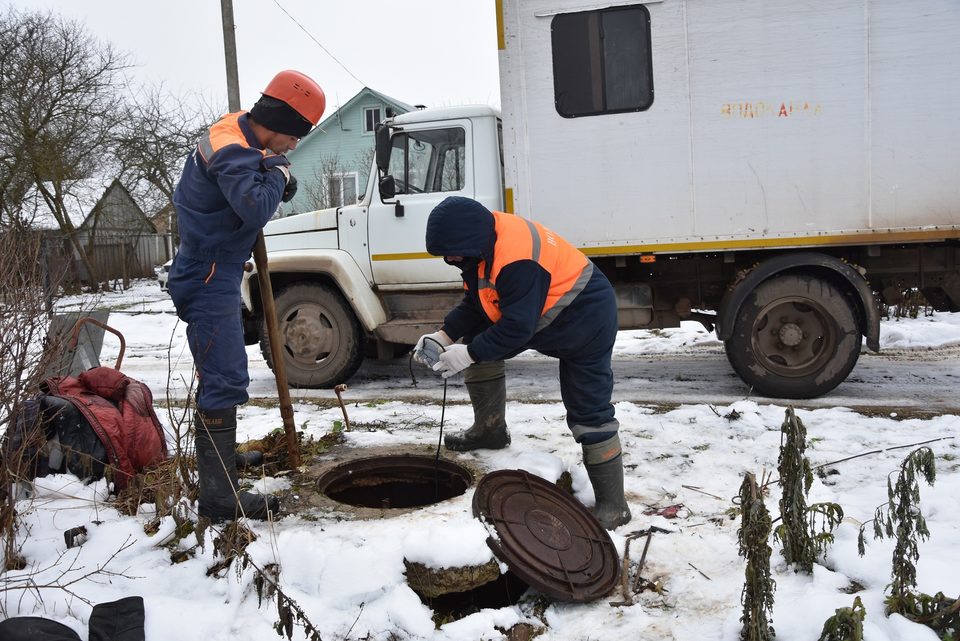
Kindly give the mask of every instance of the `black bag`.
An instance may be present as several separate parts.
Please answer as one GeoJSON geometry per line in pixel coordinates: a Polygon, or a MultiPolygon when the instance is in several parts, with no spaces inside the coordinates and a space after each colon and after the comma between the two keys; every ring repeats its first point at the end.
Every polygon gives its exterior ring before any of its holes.
{"type": "Polygon", "coordinates": [[[143,599],[139,596],[131,596],[113,602],[100,604],[94,606],[89,622],[89,641],[145,641],[145,616],[143,599]]]}
{"type": "MultiPolygon", "coordinates": [[[[145,641],[145,619],[143,599],[138,596],[131,596],[112,602],[100,604],[93,607],[88,626],[89,641],[145,641]]],[[[26,616],[10,618],[0,623],[0,641],[82,641],[79,635],[70,628],[58,622],[40,617],[26,616]]]]}
{"type": "Polygon", "coordinates": [[[68,472],[88,481],[103,478],[107,457],[105,447],[82,413],[68,400],[48,394],[41,394],[26,401],[6,439],[4,457],[10,469],[22,480],[30,480],[50,474],[68,472]]]}
{"type": "Polygon", "coordinates": [[[40,617],[25,616],[23,617],[12,617],[0,622],[0,641],[81,641],[80,635],[67,626],[58,622],[40,617]]]}

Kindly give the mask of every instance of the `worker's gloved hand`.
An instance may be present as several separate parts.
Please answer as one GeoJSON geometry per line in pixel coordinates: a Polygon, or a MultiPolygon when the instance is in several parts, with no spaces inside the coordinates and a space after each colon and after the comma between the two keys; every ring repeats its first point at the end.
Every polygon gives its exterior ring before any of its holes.
{"type": "Polygon", "coordinates": [[[288,184],[292,176],[291,176],[288,165],[276,164],[269,169],[279,171],[282,175],[286,184],[288,184]]]}
{"type": "Polygon", "coordinates": [[[429,367],[433,367],[438,361],[440,351],[454,343],[442,329],[436,332],[424,335],[420,337],[413,351],[413,358],[418,362],[429,367]]]}
{"type": "Polygon", "coordinates": [[[282,197],[282,202],[289,202],[295,195],[297,191],[297,180],[295,176],[289,173],[287,169],[288,179],[282,197]]]}
{"type": "Polygon", "coordinates": [[[261,162],[262,169],[265,171],[277,170],[282,174],[285,182],[285,186],[281,198],[283,202],[288,202],[295,196],[297,189],[297,180],[291,173],[289,167],[289,161],[284,155],[267,155],[261,162]]]}
{"type": "Polygon", "coordinates": [[[264,172],[274,169],[280,169],[287,177],[289,174],[289,168],[290,162],[284,155],[272,154],[264,157],[261,161],[261,167],[264,172]]]}
{"type": "Polygon", "coordinates": [[[455,344],[446,348],[439,356],[439,361],[433,367],[434,370],[440,372],[444,379],[448,378],[460,372],[465,369],[475,361],[470,355],[467,346],[463,344],[455,344]]]}

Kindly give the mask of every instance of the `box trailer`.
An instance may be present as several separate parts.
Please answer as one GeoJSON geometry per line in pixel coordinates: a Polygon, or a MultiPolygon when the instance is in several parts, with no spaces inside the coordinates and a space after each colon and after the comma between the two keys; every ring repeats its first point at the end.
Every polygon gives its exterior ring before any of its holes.
{"type": "MultiPolygon", "coordinates": [[[[340,383],[356,372],[371,338],[384,357],[435,328],[462,292],[457,270],[424,251],[425,220],[435,205],[451,194],[475,198],[490,208],[529,217],[559,232],[593,260],[617,289],[621,328],[659,328],[695,319],[716,332],[736,373],[757,393],[787,399],[822,395],[843,381],[855,365],[863,345],[878,350],[880,306],[897,303],[906,291],[920,291],[935,309],[960,311],[960,126],[952,110],[960,92],[960,6],[951,0],[923,0],[907,5],[882,0],[789,2],[780,0],[604,2],[577,0],[504,0],[496,3],[502,111],[476,106],[426,109],[386,119],[378,131],[376,160],[359,203],[272,221],[265,230],[289,377],[295,385],[314,387],[340,383]]],[[[244,289],[250,340],[260,337],[255,278],[244,289]]]]}

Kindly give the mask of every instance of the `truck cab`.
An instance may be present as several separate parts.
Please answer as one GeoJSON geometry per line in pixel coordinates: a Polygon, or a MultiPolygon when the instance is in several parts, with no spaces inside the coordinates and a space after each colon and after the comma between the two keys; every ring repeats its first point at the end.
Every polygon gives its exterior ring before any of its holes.
{"type": "MultiPolygon", "coordinates": [[[[391,118],[381,125],[377,158],[370,171],[362,199],[357,204],[300,214],[271,221],[264,229],[281,337],[287,354],[286,369],[290,384],[301,387],[329,387],[350,379],[368,352],[387,358],[415,342],[421,334],[435,330],[463,292],[458,270],[425,252],[424,237],[427,217],[434,206],[448,195],[473,198],[495,211],[503,208],[501,129],[499,112],[485,105],[415,111],[391,118]]],[[[257,279],[250,273],[244,281],[243,294],[247,344],[260,343],[265,358],[272,365],[268,338],[263,327],[257,279]]]]}

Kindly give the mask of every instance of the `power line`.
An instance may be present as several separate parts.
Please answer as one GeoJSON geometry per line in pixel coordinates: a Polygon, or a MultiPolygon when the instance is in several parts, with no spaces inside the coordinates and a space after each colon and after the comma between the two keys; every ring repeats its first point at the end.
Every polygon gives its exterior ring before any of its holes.
{"type": "Polygon", "coordinates": [[[323,45],[296,19],[281,5],[278,0],[274,0],[274,3],[312,40],[332,59],[340,66],[354,79],[362,86],[368,86],[362,81],[351,71],[335,56],[323,45]]]}

